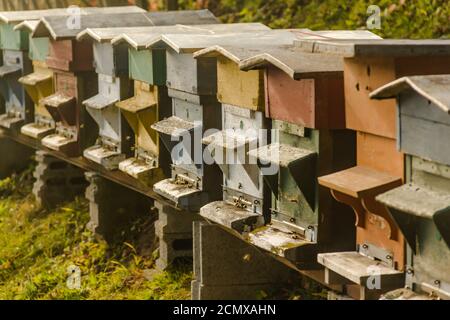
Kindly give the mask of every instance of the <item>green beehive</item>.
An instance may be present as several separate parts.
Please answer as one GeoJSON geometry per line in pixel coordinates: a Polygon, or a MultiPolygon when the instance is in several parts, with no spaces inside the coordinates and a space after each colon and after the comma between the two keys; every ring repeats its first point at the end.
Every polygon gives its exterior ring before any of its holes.
{"type": "Polygon", "coordinates": [[[4,50],[11,50],[24,51],[28,50],[29,44],[29,35],[27,32],[20,30],[14,31],[14,25],[10,24],[0,24],[0,48],[4,50]]]}

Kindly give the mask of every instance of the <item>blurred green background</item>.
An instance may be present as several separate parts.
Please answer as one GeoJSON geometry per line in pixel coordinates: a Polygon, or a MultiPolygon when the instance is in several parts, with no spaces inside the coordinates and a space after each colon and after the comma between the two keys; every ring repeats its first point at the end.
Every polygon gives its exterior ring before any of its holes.
{"type": "Polygon", "coordinates": [[[369,5],[378,5],[381,10],[381,29],[373,31],[381,36],[388,38],[450,38],[450,0],[382,0],[378,1],[356,0],[0,0],[0,10],[19,10],[52,7],[63,7],[73,4],[85,6],[96,6],[136,4],[150,10],[179,9],[193,9],[208,8],[225,22],[262,22],[274,28],[309,28],[314,30],[321,29],[365,29],[368,16],[367,9],[369,5]]]}
{"type": "Polygon", "coordinates": [[[255,21],[262,22],[274,28],[309,28],[314,30],[321,29],[364,29],[368,18],[367,9],[369,5],[378,5],[381,10],[381,30],[372,30],[383,37],[390,38],[450,38],[450,0],[384,0],[378,1],[356,0],[205,0],[201,1],[185,0],[179,0],[180,8],[194,8],[202,6],[210,9],[225,22],[251,22],[255,21]]]}

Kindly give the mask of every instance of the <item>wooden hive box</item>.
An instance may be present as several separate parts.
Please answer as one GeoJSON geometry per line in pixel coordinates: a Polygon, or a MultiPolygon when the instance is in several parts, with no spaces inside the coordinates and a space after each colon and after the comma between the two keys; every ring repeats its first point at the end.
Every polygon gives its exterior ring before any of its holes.
{"type": "MultiPolygon", "coordinates": [[[[167,48],[167,84],[173,103],[172,117],[162,121],[153,126],[160,134],[165,145],[171,154],[176,145],[172,142],[172,138],[177,131],[188,128],[190,138],[194,145],[201,146],[194,152],[198,154],[202,152],[201,142],[203,132],[212,128],[221,128],[220,105],[216,98],[217,90],[216,62],[215,58],[209,58],[198,60],[194,59],[193,52],[217,41],[230,41],[232,36],[226,33],[239,29],[246,30],[245,36],[250,38],[251,30],[266,30],[267,28],[259,24],[240,24],[225,26],[207,26],[218,35],[191,35],[187,37],[181,34],[165,35],[149,44],[151,48],[167,48]],[[175,75],[181,71],[189,70],[180,78],[175,75]],[[175,130],[169,131],[163,129],[171,125],[175,130]],[[194,134],[198,131],[202,134],[194,134]]],[[[193,160],[199,158],[193,151],[188,151],[178,158],[173,159],[172,178],[161,182],[154,186],[154,190],[178,204],[185,203],[183,208],[196,211],[205,204],[220,198],[222,193],[221,188],[216,182],[220,177],[220,171],[215,164],[205,164],[203,160],[197,161],[197,167],[187,164],[193,160]],[[200,182],[192,185],[192,180],[200,182]]]]}
{"type": "MultiPolygon", "coordinates": [[[[344,57],[344,85],[346,104],[346,117],[347,127],[357,131],[357,167],[319,178],[320,184],[331,189],[333,196],[338,200],[351,206],[357,215],[357,242],[358,251],[351,254],[356,260],[361,260],[360,254],[374,258],[375,262],[366,261],[368,266],[381,263],[398,273],[387,272],[380,276],[387,280],[378,293],[397,287],[401,287],[405,260],[405,245],[404,238],[397,226],[384,206],[374,200],[377,195],[401,185],[405,177],[404,158],[403,154],[397,150],[395,135],[396,120],[395,115],[395,104],[390,101],[370,101],[369,92],[380,83],[388,82],[404,74],[424,74],[436,71],[436,62],[443,63],[438,73],[445,72],[449,57],[447,41],[380,40],[362,41],[299,41],[298,46],[307,52],[312,48],[315,53],[337,54],[344,57]]],[[[326,268],[331,280],[335,274],[349,278],[349,274],[342,272],[342,258],[337,254],[321,254],[318,259],[326,268]]],[[[353,271],[357,272],[350,278],[362,287],[362,295],[368,293],[366,279],[368,269],[364,267],[353,271]]],[[[346,256],[345,262],[351,260],[351,256],[346,256]]]]}
{"type": "Polygon", "coordinates": [[[101,165],[108,170],[113,170],[117,169],[120,162],[124,161],[127,157],[131,156],[131,148],[133,144],[131,129],[125,118],[121,116],[120,109],[116,108],[116,103],[131,96],[133,87],[129,77],[115,77],[103,74],[98,74],[98,94],[82,102],[88,112],[97,124],[99,129],[99,136],[95,145],[84,150],[83,155],[86,158],[101,165]]]}
{"type": "Polygon", "coordinates": [[[52,70],[48,68],[45,62],[49,51],[49,38],[32,38],[31,34],[39,22],[38,20],[27,20],[15,26],[15,30],[21,30],[28,33],[29,37],[29,57],[32,61],[33,67],[33,72],[20,78],[19,81],[24,87],[34,104],[34,121],[21,127],[21,133],[32,138],[40,140],[47,135],[53,133],[55,128],[55,123],[51,116],[41,102],[42,99],[54,93],[53,76],[52,70]]]}
{"type": "Polygon", "coordinates": [[[406,285],[418,295],[450,300],[450,279],[448,269],[450,258],[450,158],[447,146],[450,135],[450,102],[449,97],[450,75],[432,75],[430,76],[414,76],[401,78],[376,90],[371,94],[371,98],[382,99],[397,97],[397,114],[399,126],[397,134],[400,149],[407,154],[407,184],[378,196],[377,200],[387,206],[392,216],[403,233],[409,246],[406,279],[406,285]]]}
{"type": "Polygon", "coordinates": [[[0,49],[2,50],[3,62],[0,72],[1,82],[0,91],[5,101],[5,113],[0,116],[0,126],[10,130],[16,133],[20,133],[20,127],[24,124],[31,121],[33,118],[32,102],[25,93],[24,89],[18,81],[20,77],[31,72],[32,66],[27,53],[29,45],[28,39],[28,33],[23,31],[14,29],[15,25],[21,22],[22,16],[20,12],[16,12],[8,15],[14,19],[6,20],[2,13],[0,16],[0,49]]]}
{"type": "Polygon", "coordinates": [[[24,124],[32,121],[33,117],[32,101],[26,94],[23,86],[19,83],[19,79],[24,75],[30,73],[32,69],[32,64],[28,57],[28,53],[25,51],[9,50],[5,49],[2,54],[3,56],[3,64],[0,68],[0,76],[1,80],[0,91],[5,101],[5,113],[0,116],[0,126],[10,130],[16,133],[20,132],[20,127],[24,124]]]}

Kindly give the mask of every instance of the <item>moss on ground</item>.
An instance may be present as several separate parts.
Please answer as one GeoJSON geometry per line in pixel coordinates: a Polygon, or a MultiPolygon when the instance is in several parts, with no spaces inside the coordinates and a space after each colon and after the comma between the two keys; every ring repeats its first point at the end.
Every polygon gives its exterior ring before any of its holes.
{"type": "Polygon", "coordinates": [[[0,181],[0,299],[189,299],[192,274],[187,265],[181,265],[166,272],[156,272],[153,268],[154,258],[147,248],[142,248],[142,239],[137,235],[143,230],[136,225],[145,227],[147,221],[138,221],[132,230],[125,235],[123,241],[109,245],[93,236],[85,227],[89,219],[88,204],[85,199],[78,199],[49,212],[37,206],[31,194],[32,176],[32,168],[23,174],[0,181]],[[81,270],[81,289],[69,289],[67,282],[72,265],[81,270]]]}

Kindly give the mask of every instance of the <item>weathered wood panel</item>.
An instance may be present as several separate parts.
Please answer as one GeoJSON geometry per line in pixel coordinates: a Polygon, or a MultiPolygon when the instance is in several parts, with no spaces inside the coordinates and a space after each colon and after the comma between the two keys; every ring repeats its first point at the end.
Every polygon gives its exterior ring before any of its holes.
{"type": "Polygon", "coordinates": [[[49,53],[49,39],[47,38],[30,38],[29,43],[29,56],[31,60],[45,62],[49,53]]]}
{"type": "Polygon", "coordinates": [[[73,74],[57,72],[54,74],[55,82],[55,90],[62,93],[67,96],[71,96],[77,98],[78,98],[78,78],[72,75],[73,74]]]}
{"type": "Polygon", "coordinates": [[[448,148],[448,138],[450,135],[450,126],[439,123],[435,123],[408,116],[402,116],[400,134],[400,146],[403,151],[409,154],[417,155],[429,159],[445,164],[450,165],[450,151],[448,148]],[[447,139],[442,140],[442,137],[447,137],[447,139]]]}
{"type": "Polygon", "coordinates": [[[149,84],[156,85],[166,85],[166,54],[164,50],[136,50],[130,47],[129,52],[129,69],[131,79],[142,81],[149,84]]]}
{"type": "Polygon", "coordinates": [[[345,128],[345,117],[343,80],[342,76],[336,75],[328,77],[313,79],[294,80],[281,70],[273,66],[267,67],[266,84],[266,115],[271,118],[289,122],[305,126],[309,128],[323,128],[334,129],[345,128]]]}
{"type": "Polygon", "coordinates": [[[345,59],[344,66],[344,80],[345,86],[346,108],[347,127],[356,130],[396,139],[396,105],[394,100],[376,101],[370,99],[369,94],[375,89],[400,77],[410,75],[441,74],[446,74],[450,73],[450,57],[423,57],[383,58],[363,57],[359,58],[345,59]]]}
{"type": "Polygon", "coordinates": [[[90,71],[94,69],[93,62],[93,51],[92,44],[88,42],[79,42],[75,40],[69,40],[57,41],[51,40],[50,43],[49,55],[46,60],[48,67],[59,70],[73,72],[86,71],[90,71]]]}
{"type": "Polygon", "coordinates": [[[396,140],[361,132],[357,132],[357,165],[366,166],[370,168],[391,174],[400,177],[404,177],[404,157],[402,153],[397,150],[396,140]]]}
{"type": "Polygon", "coordinates": [[[219,56],[217,59],[217,64],[218,100],[223,103],[250,109],[257,111],[263,111],[265,98],[264,89],[264,70],[253,70],[246,72],[240,70],[238,64],[223,56],[219,56]]]}
{"type": "Polygon", "coordinates": [[[0,24],[0,49],[17,50],[28,50],[29,42],[29,37],[27,32],[21,31],[13,31],[14,25],[8,24],[0,24]]]}
{"type": "Polygon", "coordinates": [[[39,115],[45,117],[50,117],[49,113],[45,108],[40,102],[41,99],[48,96],[54,92],[53,79],[53,74],[51,70],[47,68],[45,64],[39,61],[33,61],[34,73],[27,75],[19,80],[24,86],[27,92],[35,104],[35,115],[39,115]]]}
{"type": "Polygon", "coordinates": [[[359,58],[357,59],[345,59],[344,66],[344,85],[346,104],[346,115],[347,127],[354,130],[371,133],[395,139],[396,137],[396,109],[395,101],[374,101],[369,99],[369,94],[372,90],[381,86],[395,79],[396,77],[395,70],[394,59],[373,58],[359,58]]]}
{"type": "Polygon", "coordinates": [[[97,73],[112,76],[129,76],[128,59],[128,47],[124,45],[113,46],[109,43],[103,43],[95,42],[93,46],[94,63],[95,67],[97,73]]]}

